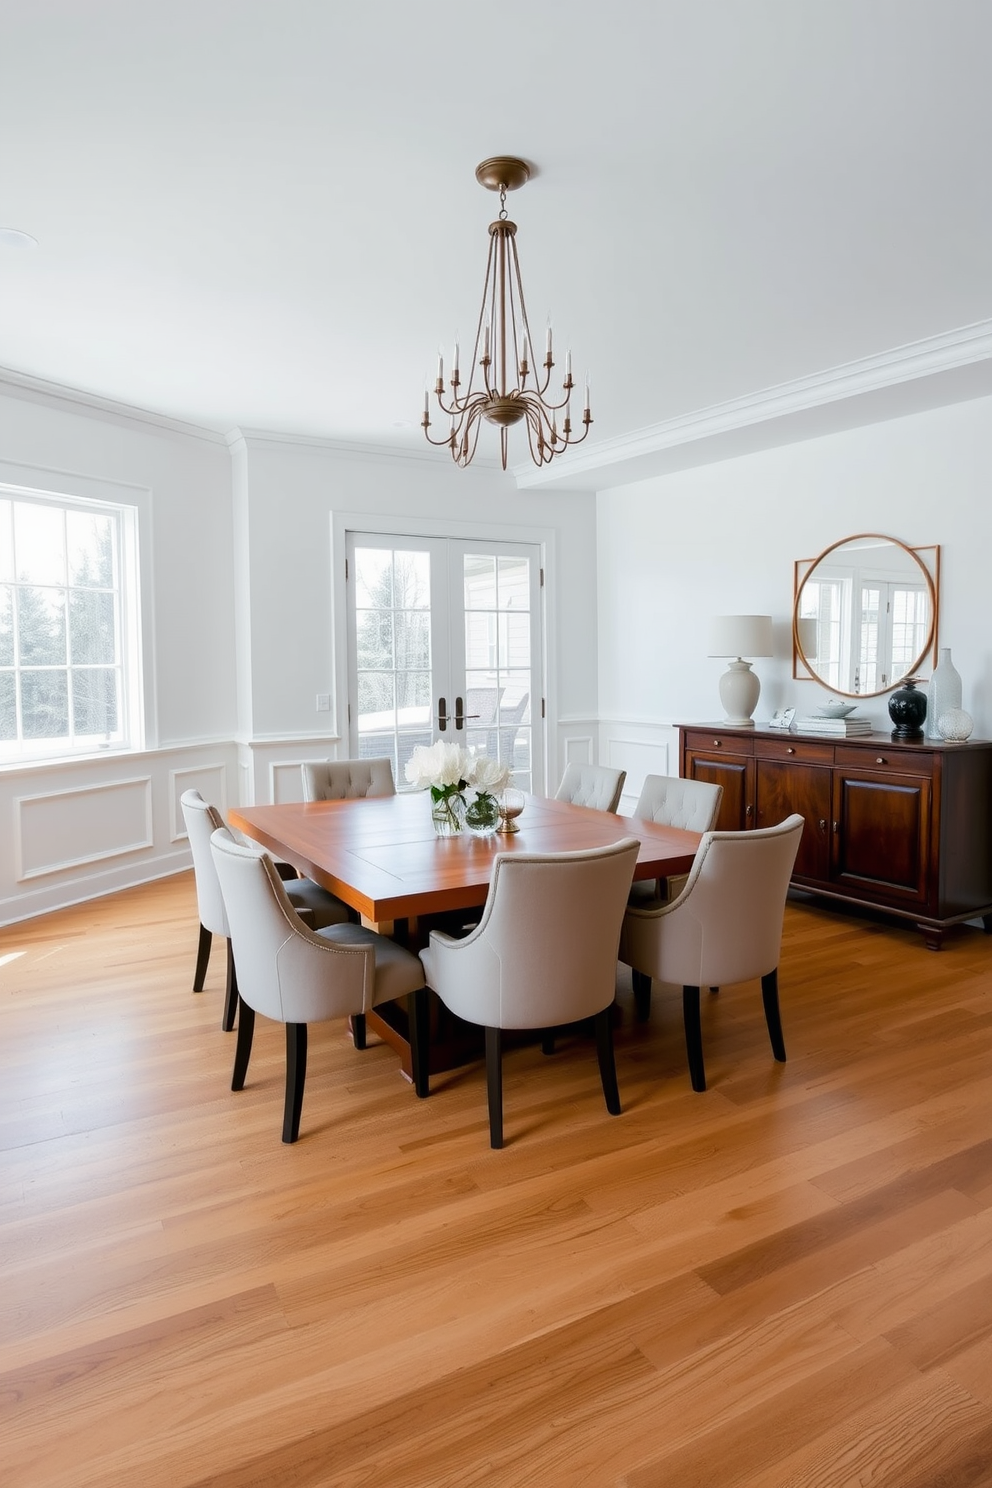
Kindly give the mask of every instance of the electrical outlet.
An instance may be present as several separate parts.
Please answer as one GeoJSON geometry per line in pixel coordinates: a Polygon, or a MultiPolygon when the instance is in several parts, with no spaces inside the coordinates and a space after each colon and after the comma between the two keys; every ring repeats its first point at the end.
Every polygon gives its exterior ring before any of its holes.
{"type": "Polygon", "coordinates": [[[318,693],[316,696],[316,712],[326,712],[330,711],[330,695],[325,693],[318,693]]]}

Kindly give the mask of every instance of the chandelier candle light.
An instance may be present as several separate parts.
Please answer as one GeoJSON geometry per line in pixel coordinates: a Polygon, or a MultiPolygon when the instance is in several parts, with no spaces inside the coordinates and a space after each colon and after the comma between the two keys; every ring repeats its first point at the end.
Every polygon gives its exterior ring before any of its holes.
{"type": "Polygon", "coordinates": [[[544,358],[539,368],[531,362],[538,355],[527,317],[515,239],[517,226],[507,219],[506,193],[526,184],[531,168],[522,159],[496,156],[481,163],[474,174],[482,186],[500,193],[500,217],[489,226],[490,242],[482,304],[477,327],[468,384],[462,392],[457,341],[446,392],[443,356],[439,354],[434,393],[441,412],[451,421],[448,434],[435,440],[430,433],[430,389],[425,389],[422,425],[429,444],[447,445],[456,464],[465,468],[474,457],[483,418],[499,428],[502,469],[507,469],[507,430],[525,420],[531,458],[539,467],[550,462],[555,455],[586,439],[591,421],[589,382],[586,378],[581,433],[574,432],[571,411],[573,383],[570,350],[566,355],[562,401],[555,402],[547,396],[554,364],[551,324],[546,329],[544,358]]]}

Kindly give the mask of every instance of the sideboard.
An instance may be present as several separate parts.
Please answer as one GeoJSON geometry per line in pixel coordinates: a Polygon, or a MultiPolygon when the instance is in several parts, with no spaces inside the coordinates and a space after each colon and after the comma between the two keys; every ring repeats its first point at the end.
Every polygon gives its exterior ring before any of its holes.
{"type": "Polygon", "coordinates": [[[679,726],[681,776],[722,784],[724,791],[718,830],[743,830],[775,824],[794,811],[806,821],[792,880],[795,886],[836,900],[880,910],[916,925],[930,949],[939,950],[948,927],[978,917],[992,934],[992,740],[951,744],[938,741],[896,742],[886,733],[836,739],[777,730],[693,724],[679,726]]]}

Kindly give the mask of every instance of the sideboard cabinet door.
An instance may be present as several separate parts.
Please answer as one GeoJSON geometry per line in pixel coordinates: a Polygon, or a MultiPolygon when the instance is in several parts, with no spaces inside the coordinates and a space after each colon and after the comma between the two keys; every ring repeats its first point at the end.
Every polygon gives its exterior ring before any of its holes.
{"type": "Polygon", "coordinates": [[[749,739],[734,739],[722,734],[698,730],[685,736],[682,753],[682,773],[684,777],[721,785],[724,793],[716,826],[716,830],[745,830],[753,825],[754,775],[753,742],[749,739]]]}
{"type": "Polygon", "coordinates": [[[796,763],[760,758],[756,762],[756,826],[761,828],[776,825],[795,812],[805,817],[805,824],[794,869],[794,878],[823,882],[829,877],[831,841],[831,770],[819,764],[796,763]]]}
{"type": "Polygon", "coordinates": [[[891,774],[885,777],[865,770],[839,769],[835,770],[832,880],[851,891],[891,897],[894,902],[912,902],[924,908],[929,898],[930,862],[931,781],[929,777],[891,774]]]}

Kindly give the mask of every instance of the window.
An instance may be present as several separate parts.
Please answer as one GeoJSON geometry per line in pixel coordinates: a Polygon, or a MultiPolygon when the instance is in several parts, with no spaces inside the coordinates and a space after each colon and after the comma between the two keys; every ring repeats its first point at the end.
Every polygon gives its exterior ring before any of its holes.
{"type": "Polygon", "coordinates": [[[140,745],[136,538],[134,508],[105,502],[43,495],[0,485],[0,761],[12,762],[140,745]]]}

